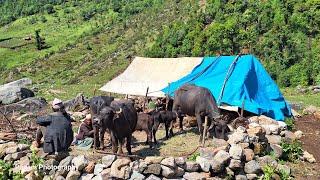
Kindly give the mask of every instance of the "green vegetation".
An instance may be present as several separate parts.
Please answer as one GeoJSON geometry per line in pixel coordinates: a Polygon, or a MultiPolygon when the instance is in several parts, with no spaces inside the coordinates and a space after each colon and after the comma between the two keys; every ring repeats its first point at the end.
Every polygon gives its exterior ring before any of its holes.
{"type": "Polygon", "coordinates": [[[2,160],[0,160],[0,179],[6,180],[4,179],[20,180],[24,179],[24,176],[20,173],[14,173],[12,169],[13,169],[13,164],[8,162],[6,162],[2,160]]]}
{"type": "Polygon", "coordinates": [[[196,158],[201,155],[200,154],[199,152],[196,152],[194,153],[188,157],[188,160],[191,161],[196,161],[196,158]]]}
{"type": "MultiPolygon", "coordinates": [[[[160,0],[97,0],[93,1],[85,0],[74,1],[54,0],[27,0],[0,0],[0,84],[23,77],[30,77],[39,89],[38,95],[48,98],[56,97],[66,99],[74,96],[81,91],[89,95],[93,95],[96,89],[125,69],[130,62],[127,57],[136,56],[165,57],[192,56],[211,56],[217,53],[228,54],[235,54],[246,48],[259,57],[272,77],[282,86],[290,86],[316,84],[320,82],[319,46],[317,42],[319,41],[320,3],[314,0],[258,1],[225,1],[209,0],[205,1],[183,0],[170,1],[160,0]],[[37,47],[36,30],[40,30],[40,38],[45,38],[46,48],[37,47]],[[66,93],[53,93],[49,90],[58,90],[66,93]]],[[[289,96],[289,100],[300,100],[295,96],[289,96]]],[[[315,96],[310,95],[310,101],[315,96]]],[[[320,98],[316,103],[320,104],[320,98]]]]}
{"type": "Polygon", "coordinates": [[[282,159],[287,161],[296,162],[303,153],[302,145],[300,141],[296,140],[293,141],[289,143],[287,142],[281,142],[281,144],[280,144],[283,150],[283,157],[282,159]]]}
{"type": "Polygon", "coordinates": [[[289,174],[283,170],[279,170],[275,167],[271,165],[267,165],[263,167],[262,166],[263,174],[264,172],[263,178],[259,178],[265,180],[271,180],[275,178],[273,177],[277,174],[278,174],[281,180],[289,180],[293,178],[289,176],[291,175],[289,174]]]}
{"type": "Polygon", "coordinates": [[[291,131],[293,130],[294,126],[294,119],[292,118],[286,118],[284,122],[286,123],[287,127],[288,130],[291,131]]]}

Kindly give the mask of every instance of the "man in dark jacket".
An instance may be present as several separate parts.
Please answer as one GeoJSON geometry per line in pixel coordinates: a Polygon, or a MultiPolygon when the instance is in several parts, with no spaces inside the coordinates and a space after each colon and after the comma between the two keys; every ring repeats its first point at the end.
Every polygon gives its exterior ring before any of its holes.
{"type": "Polygon", "coordinates": [[[57,154],[62,151],[67,151],[71,144],[73,140],[73,134],[72,127],[70,119],[70,117],[66,115],[62,101],[58,99],[55,99],[52,104],[52,108],[54,112],[46,116],[41,117],[37,118],[37,122],[40,126],[44,126],[46,127],[46,131],[44,135],[44,144],[43,148],[44,152],[49,153],[53,153],[57,154]]]}

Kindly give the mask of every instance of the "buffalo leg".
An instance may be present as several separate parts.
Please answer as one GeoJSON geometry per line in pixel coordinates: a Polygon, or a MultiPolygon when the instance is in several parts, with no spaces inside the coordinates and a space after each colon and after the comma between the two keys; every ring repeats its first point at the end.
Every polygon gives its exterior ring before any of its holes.
{"type": "Polygon", "coordinates": [[[199,142],[201,143],[202,142],[203,130],[202,121],[202,117],[200,115],[196,115],[197,122],[200,135],[199,142]]]}
{"type": "Polygon", "coordinates": [[[101,129],[100,127],[100,149],[104,149],[104,135],[106,130],[103,126],[101,129]]]}
{"type": "Polygon", "coordinates": [[[151,149],[152,147],[152,130],[148,132],[147,135],[147,143],[151,149]]]}
{"type": "Polygon", "coordinates": [[[95,126],[94,127],[94,145],[95,149],[98,149],[99,145],[100,147],[99,134],[99,128],[95,126]]]}
{"type": "Polygon", "coordinates": [[[110,133],[111,135],[112,148],[112,152],[114,153],[117,153],[118,149],[118,140],[112,132],[110,133]]]}
{"type": "Polygon", "coordinates": [[[168,133],[169,129],[169,125],[168,122],[165,122],[165,126],[166,136],[167,141],[169,137],[168,133]]]}
{"type": "Polygon", "coordinates": [[[119,139],[119,148],[117,153],[119,154],[123,154],[123,152],[122,148],[124,143],[124,139],[122,138],[123,139],[119,139]]]}
{"type": "Polygon", "coordinates": [[[183,116],[181,114],[178,116],[179,120],[179,127],[182,132],[183,128],[183,116]]]}
{"type": "Polygon", "coordinates": [[[160,123],[156,121],[155,120],[152,130],[152,134],[154,139],[154,143],[157,144],[156,135],[156,133],[158,129],[160,123]]]}
{"type": "Polygon", "coordinates": [[[174,136],[173,131],[173,121],[171,121],[170,124],[169,129],[171,138],[172,137],[174,136]]]}
{"type": "Polygon", "coordinates": [[[132,135],[130,135],[127,137],[126,148],[127,150],[129,155],[132,155],[131,148],[131,141],[132,135]]]}

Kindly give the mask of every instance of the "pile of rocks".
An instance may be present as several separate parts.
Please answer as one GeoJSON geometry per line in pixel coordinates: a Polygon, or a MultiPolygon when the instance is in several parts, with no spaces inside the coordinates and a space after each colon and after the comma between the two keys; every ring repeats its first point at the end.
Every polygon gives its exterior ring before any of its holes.
{"type": "MultiPolygon", "coordinates": [[[[293,132],[286,130],[286,124],[282,122],[278,122],[264,116],[256,116],[249,119],[249,124],[247,129],[241,126],[228,135],[228,141],[214,138],[212,141],[213,146],[199,149],[200,155],[194,160],[189,160],[185,157],[166,157],[152,156],[133,161],[127,158],[123,158],[112,155],[105,155],[101,160],[95,161],[89,161],[83,154],[75,157],[66,155],[47,157],[40,171],[45,174],[44,179],[66,179],[71,180],[80,179],[84,180],[95,179],[107,179],[111,177],[123,179],[147,179],[151,180],[176,178],[177,179],[217,179],[231,177],[234,179],[256,179],[263,175],[262,168],[268,165],[275,167],[278,172],[282,171],[290,174],[290,168],[285,165],[278,164],[275,158],[280,158],[283,154],[283,150],[279,144],[283,141],[290,141],[301,138],[303,134],[301,131],[293,132]],[[273,156],[265,154],[269,154],[272,152],[273,156]]],[[[31,152],[29,146],[22,144],[18,144],[10,142],[0,145],[0,158],[6,161],[14,162],[14,172],[21,172],[27,179],[31,180],[40,179],[35,167],[31,167],[31,152]]],[[[310,162],[315,162],[314,156],[305,151],[301,158],[310,162]]]]}

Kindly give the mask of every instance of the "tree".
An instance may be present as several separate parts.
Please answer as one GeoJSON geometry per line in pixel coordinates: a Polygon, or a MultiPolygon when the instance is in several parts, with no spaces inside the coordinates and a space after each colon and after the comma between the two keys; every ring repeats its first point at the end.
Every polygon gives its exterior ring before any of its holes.
{"type": "Polygon", "coordinates": [[[35,31],[36,41],[36,45],[38,50],[44,49],[46,46],[45,39],[41,37],[39,33],[40,33],[40,30],[39,29],[35,31]]]}

